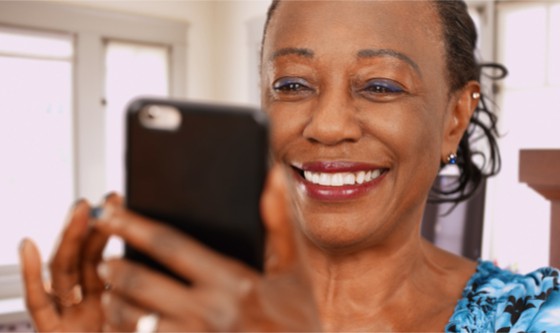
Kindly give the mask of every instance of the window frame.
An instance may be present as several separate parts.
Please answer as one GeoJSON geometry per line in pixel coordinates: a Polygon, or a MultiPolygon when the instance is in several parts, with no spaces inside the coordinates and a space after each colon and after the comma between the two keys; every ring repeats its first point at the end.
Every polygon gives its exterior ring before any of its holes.
{"type": "MultiPolygon", "coordinates": [[[[103,133],[105,120],[104,107],[104,44],[107,39],[116,40],[124,40],[141,44],[155,44],[170,47],[170,97],[182,98],[186,96],[186,51],[188,24],[184,22],[107,11],[52,2],[2,1],[0,5],[0,25],[31,31],[65,33],[74,35],[73,80],[72,98],[74,173],[74,197],[87,199],[97,203],[105,192],[105,167],[104,136],[99,140],[99,133],[103,133]]],[[[0,265],[0,302],[22,297],[22,284],[20,280],[19,265],[0,265]]],[[[13,318],[21,318],[21,309],[14,309],[13,318]]],[[[13,312],[2,310],[0,314],[1,319],[13,312]]]]}

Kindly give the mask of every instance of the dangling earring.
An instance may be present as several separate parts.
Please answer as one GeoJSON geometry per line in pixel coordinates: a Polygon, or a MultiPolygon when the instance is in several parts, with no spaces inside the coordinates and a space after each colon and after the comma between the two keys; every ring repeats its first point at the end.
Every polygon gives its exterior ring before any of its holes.
{"type": "Polygon", "coordinates": [[[454,153],[450,153],[447,157],[447,164],[454,165],[457,163],[457,157],[454,153]]]}

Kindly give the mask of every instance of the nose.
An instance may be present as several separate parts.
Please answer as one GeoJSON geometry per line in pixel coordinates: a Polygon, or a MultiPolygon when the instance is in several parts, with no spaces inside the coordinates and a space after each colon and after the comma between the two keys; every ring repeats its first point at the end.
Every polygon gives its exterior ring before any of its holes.
{"type": "Polygon", "coordinates": [[[308,140],[315,143],[331,146],[346,142],[355,142],[359,140],[362,134],[362,128],[357,116],[357,110],[353,105],[351,96],[348,96],[344,90],[326,92],[320,95],[312,112],[311,117],[304,129],[303,136],[308,140]]]}

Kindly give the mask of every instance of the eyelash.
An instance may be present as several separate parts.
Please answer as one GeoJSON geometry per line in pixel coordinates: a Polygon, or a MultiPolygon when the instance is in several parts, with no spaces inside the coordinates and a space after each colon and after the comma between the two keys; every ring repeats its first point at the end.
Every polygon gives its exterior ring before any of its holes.
{"type": "Polygon", "coordinates": [[[395,82],[391,80],[383,79],[374,79],[366,84],[365,88],[363,90],[368,93],[383,95],[398,94],[406,92],[400,85],[395,82]]]}
{"type": "MultiPolygon", "coordinates": [[[[363,88],[358,90],[367,95],[371,96],[371,98],[381,98],[395,96],[406,92],[404,88],[401,85],[394,81],[389,79],[383,79],[379,78],[377,79],[373,79],[367,82],[363,88]]],[[[290,77],[288,78],[281,78],[274,82],[272,86],[273,91],[279,94],[290,95],[294,96],[305,94],[311,92],[313,89],[309,83],[303,79],[290,77]]]]}
{"type": "Polygon", "coordinates": [[[312,90],[305,81],[301,79],[291,78],[284,78],[278,80],[273,83],[272,88],[275,92],[284,93],[296,93],[308,90],[312,90]]]}

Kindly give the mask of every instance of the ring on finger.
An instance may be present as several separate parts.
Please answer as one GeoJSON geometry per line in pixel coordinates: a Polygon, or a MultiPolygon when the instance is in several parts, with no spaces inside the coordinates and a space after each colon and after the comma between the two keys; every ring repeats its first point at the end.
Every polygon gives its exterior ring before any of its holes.
{"type": "Polygon", "coordinates": [[[82,287],[77,284],[68,291],[64,292],[59,292],[55,290],[52,290],[51,295],[60,306],[65,307],[72,307],[80,304],[83,300],[82,287]]]}
{"type": "Polygon", "coordinates": [[[159,320],[159,316],[155,313],[150,313],[140,317],[136,325],[136,333],[153,333],[157,331],[157,328],[159,320]]]}

